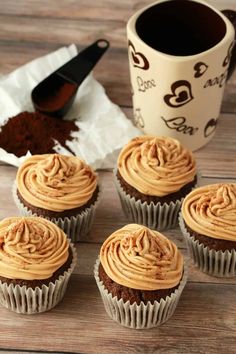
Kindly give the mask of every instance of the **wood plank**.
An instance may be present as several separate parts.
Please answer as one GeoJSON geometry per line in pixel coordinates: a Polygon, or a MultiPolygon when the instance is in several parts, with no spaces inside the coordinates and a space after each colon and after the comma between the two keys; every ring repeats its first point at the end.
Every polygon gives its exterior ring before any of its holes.
{"type": "MultiPolygon", "coordinates": [[[[208,144],[194,153],[196,157],[199,173],[204,177],[223,178],[236,178],[236,139],[234,133],[236,130],[236,114],[221,114],[215,136],[213,138],[208,144]]],[[[123,108],[124,112],[128,118],[132,119],[132,109],[127,108],[123,108]]],[[[3,169],[2,173],[6,173],[3,169]]],[[[0,163],[0,165],[4,163],[0,163]]]]}
{"type": "Polygon", "coordinates": [[[233,74],[233,75],[227,83],[225,87],[224,95],[221,110],[221,112],[236,113],[235,96],[236,77],[236,75],[235,70],[233,74]]]}
{"type": "MultiPolygon", "coordinates": [[[[91,231],[89,235],[84,237],[81,241],[96,243],[101,243],[109,234],[128,223],[128,221],[123,213],[117,192],[114,184],[112,172],[99,171],[99,176],[103,189],[102,197],[96,212],[94,223],[91,231]]],[[[0,219],[19,214],[18,210],[14,203],[11,190],[15,177],[17,169],[14,166],[4,165],[0,167],[0,194],[1,198],[0,211],[0,219]]],[[[167,236],[176,239],[179,246],[183,241],[180,233],[174,229],[174,230],[167,230],[167,236]]],[[[202,178],[200,181],[200,185],[220,182],[222,179],[214,179],[202,178]]],[[[228,180],[223,179],[224,182],[227,182],[228,180]]]]}
{"type": "Polygon", "coordinates": [[[7,309],[1,308],[0,324],[1,328],[0,337],[1,346],[7,349],[42,350],[61,352],[62,351],[70,352],[122,354],[129,353],[152,353],[157,352],[164,353],[196,353],[196,344],[198,353],[224,353],[224,347],[230,353],[234,353],[236,324],[235,322],[236,308],[232,305],[234,301],[235,285],[202,284],[188,283],[184,291],[173,317],[165,324],[155,329],[135,331],[122,327],[109,318],[105,312],[93,277],[82,276],[73,276],[63,302],[49,312],[38,315],[24,316],[9,312],[7,309]],[[22,327],[27,335],[27,341],[22,332],[22,327]]]}
{"type": "MultiPolygon", "coordinates": [[[[230,278],[219,278],[210,276],[200,271],[194,264],[192,258],[188,254],[185,243],[181,242],[180,244],[175,237],[170,237],[166,231],[161,232],[176,243],[181,250],[188,268],[188,282],[194,282],[194,283],[198,282],[208,284],[208,283],[217,284],[229,284],[236,285],[236,277],[230,278]]],[[[91,276],[93,273],[94,265],[98,256],[100,250],[101,244],[84,243],[80,243],[76,245],[78,256],[78,263],[75,269],[74,274],[91,276]]]]}
{"type": "MultiPolygon", "coordinates": [[[[234,353],[236,340],[236,308],[234,304],[236,285],[236,278],[224,279],[211,277],[198,270],[188,256],[185,243],[179,229],[168,230],[164,233],[181,248],[189,268],[189,279],[173,318],[159,328],[146,331],[136,331],[121,327],[110,319],[105,313],[101,299],[93,277],[93,266],[102,242],[111,233],[128,222],[123,213],[113,181],[111,172],[103,171],[99,173],[104,191],[91,232],[76,245],[78,252],[78,264],[73,275],[63,302],[50,312],[33,316],[24,316],[13,313],[4,308],[0,307],[0,353],[9,354],[13,352],[22,354],[37,353],[92,353],[111,354],[142,353],[189,354],[194,353],[211,354],[234,353]]],[[[95,2],[91,0],[49,0],[24,0],[20,1],[10,0],[0,0],[0,19],[1,23],[0,40],[0,74],[6,74],[23,64],[35,58],[48,53],[62,46],[75,42],[81,49],[102,35],[111,41],[111,47],[96,67],[94,74],[105,88],[109,97],[123,108],[128,117],[132,117],[130,89],[125,25],[128,19],[134,12],[150,2],[150,0],[118,0],[104,0],[95,2]]],[[[221,111],[235,114],[222,114],[215,137],[208,145],[195,153],[202,178],[200,184],[205,184],[223,181],[236,181],[236,109],[235,100],[236,72],[226,86],[221,111]]],[[[19,214],[11,195],[11,188],[17,169],[0,162],[0,218],[19,214]]],[[[207,0],[219,8],[236,8],[235,0],[207,0]]]]}
{"type": "MultiPolygon", "coordinates": [[[[130,88],[128,61],[127,50],[122,48],[121,50],[111,47],[94,69],[94,76],[104,87],[110,99],[116,104],[126,106],[132,106],[132,102],[130,88]]],[[[71,44],[74,40],[68,40],[68,42],[59,44],[51,43],[38,43],[30,42],[26,43],[18,42],[3,42],[0,37],[0,49],[1,53],[0,62],[0,72],[6,75],[18,67],[27,63],[36,58],[47,54],[54,51],[62,46],[71,44]]],[[[94,38],[86,39],[84,45],[78,44],[78,48],[82,48],[86,45],[88,45],[98,38],[95,34],[94,38]]],[[[125,47],[126,42],[124,44],[125,47]]]]}
{"type": "MultiPolygon", "coordinates": [[[[126,48],[122,49],[119,49],[111,47],[94,69],[94,77],[103,85],[109,98],[115,103],[124,107],[132,107],[132,98],[130,88],[130,83],[127,52],[126,48]]],[[[2,74],[7,74],[9,73],[18,67],[36,58],[47,54],[54,51],[62,46],[71,44],[73,41],[58,44],[45,42],[41,43],[27,42],[29,43],[15,42],[5,42],[0,39],[0,49],[1,53],[0,62],[0,70],[2,74]]],[[[221,111],[225,113],[236,113],[235,102],[236,71],[226,86],[221,111]]],[[[95,37],[90,39],[85,39],[84,45],[78,44],[78,48],[82,48],[99,37],[95,37]]]]}
{"type": "MultiPolygon", "coordinates": [[[[110,98],[116,103],[123,106],[132,106],[131,100],[126,42],[126,32],[125,28],[126,22],[130,15],[137,9],[149,2],[133,2],[133,5],[126,5],[123,0],[118,9],[115,13],[121,13],[121,18],[116,20],[111,20],[110,14],[113,9],[111,0],[107,0],[104,5],[104,9],[109,9],[106,19],[100,16],[101,12],[100,4],[94,7],[92,3],[87,4],[84,2],[79,6],[73,2],[68,2],[68,4],[62,4],[61,8],[50,2],[45,7],[39,6],[39,2],[34,2],[34,6],[29,6],[30,1],[25,1],[25,6],[20,5],[15,7],[12,1],[8,6],[2,6],[2,15],[0,10],[1,31],[0,36],[0,49],[2,54],[0,60],[0,64],[1,72],[5,74],[11,71],[32,59],[50,52],[63,45],[68,45],[73,42],[77,44],[82,48],[90,43],[99,37],[104,37],[111,41],[111,49],[99,64],[95,71],[95,76],[104,86],[110,98]],[[85,15],[85,11],[81,11],[80,7],[85,8],[86,7],[93,21],[89,20],[85,15]],[[72,17],[69,22],[67,16],[69,11],[72,17]],[[57,18],[58,13],[63,14],[63,18],[57,18]],[[76,6],[77,10],[73,11],[76,6]]],[[[222,106],[222,112],[236,112],[234,105],[234,95],[235,89],[236,75],[235,73],[226,88],[224,100],[222,106]]],[[[229,3],[229,7],[233,8],[233,4],[226,2],[225,7],[229,3]]]]}
{"type": "MultiPolygon", "coordinates": [[[[15,353],[20,354],[27,354],[31,353],[36,354],[44,354],[44,353],[46,354],[46,352],[40,351],[41,352],[35,351],[30,351],[14,350],[10,350],[12,351],[7,350],[4,348],[2,349],[0,349],[0,353],[9,354],[15,353]]],[[[52,354],[57,354],[59,353],[51,352],[49,353],[52,354]]]]}
{"type": "MultiPolygon", "coordinates": [[[[135,11],[137,7],[143,6],[145,2],[140,4],[136,1],[128,1],[122,0],[116,3],[116,7],[114,12],[114,0],[104,0],[96,2],[92,0],[82,0],[76,1],[72,0],[62,1],[53,0],[49,1],[45,0],[40,1],[38,0],[34,1],[24,0],[20,2],[16,2],[13,0],[8,1],[0,0],[0,12],[5,15],[14,15],[23,17],[38,18],[55,18],[60,20],[65,18],[69,21],[74,19],[79,20],[84,19],[93,20],[97,18],[114,22],[117,21],[123,21],[128,18],[135,11]]],[[[145,3],[149,3],[148,0],[145,3]]]]}
{"type": "MultiPolygon", "coordinates": [[[[45,351],[38,351],[32,350],[28,351],[16,349],[9,350],[11,351],[4,349],[6,348],[0,348],[0,353],[9,354],[15,353],[20,354],[31,354],[29,353],[38,354],[48,354],[46,353],[55,354],[59,354],[58,352],[54,352],[50,351],[51,352],[45,351]]],[[[63,353],[68,354],[69,354],[71,353],[65,352],[63,353]]],[[[59,353],[62,354],[62,352],[59,353]]]]}
{"type": "MultiPolygon", "coordinates": [[[[145,0],[141,1],[135,0],[128,1],[122,0],[116,3],[116,7],[114,12],[114,4],[113,0],[103,0],[95,3],[93,0],[80,0],[79,2],[72,0],[67,0],[66,2],[54,0],[49,1],[45,0],[40,1],[22,0],[18,2],[11,0],[6,1],[2,0],[0,2],[0,12],[5,15],[12,15],[29,17],[33,18],[37,17],[50,18],[55,18],[62,19],[60,18],[75,19],[94,19],[98,17],[102,18],[105,20],[119,21],[126,20],[136,11],[151,3],[149,0],[145,0]]],[[[222,9],[228,8],[232,9],[236,9],[236,5],[234,0],[228,0],[224,1],[216,0],[209,0],[208,2],[217,8],[222,9]]]]}
{"type": "MultiPolygon", "coordinates": [[[[218,122],[218,126],[215,134],[211,141],[206,145],[200,149],[194,152],[196,159],[199,172],[204,177],[227,178],[236,178],[236,137],[234,133],[236,130],[236,114],[226,114],[222,113],[219,118],[218,122]]],[[[123,109],[128,118],[133,119],[133,115],[132,110],[128,108],[123,109]]]]}
{"type": "MultiPolygon", "coordinates": [[[[129,222],[125,217],[121,208],[118,196],[115,189],[111,172],[100,172],[99,174],[104,188],[106,192],[102,194],[102,199],[97,211],[92,229],[89,235],[85,236],[80,244],[77,246],[79,255],[79,264],[76,271],[77,274],[82,274],[91,275],[93,271],[93,265],[99,252],[100,244],[114,231],[129,222]]],[[[14,203],[10,193],[11,186],[15,177],[16,169],[10,166],[1,166],[0,182],[0,186],[2,186],[1,197],[2,205],[4,205],[4,209],[1,214],[1,218],[10,216],[11,215],[18,215],[18,211],[14,203]]],[[[180,231],[177,227],[176,229],[171,230],[167,230],[163,233],[176,243],[182,249],[186,248],[186,246],[180,231]]],[[[191,269],[190,274],[193,274],[192,281],[218,282],[218,279],[209,277],[200,272],[193,266],[192,262],[188,260],[191,269]]],[[[202,185],[216,182],[216,180],[212,178],[203,178],[200,183],[202,185]]],[[[234,280],[230,279],[225,282],[234,284],[234,280]]],[[[225,182],[232,182],[232,180],[222,180],[225,182]]],[[[185,250],[184,250],[185,257],[187,254],[185,250]]]]}
{"type": "Polygon", "coordinates": [[[81,45],[87,45],[97,39],[105,37],[111,42],[111,46],[121,48],[126,47],[126,30],[124,21],[117,21],[105,20],[100,17],[97,18],[92,21],[81,19],[70,19],[70,21],[66,18],[57,19],[44,17],[38,18],[23,16],[18,17],[16,22],[14,16],[2,15],[0,11],[0,19],[1,27],[0,40],[10,42],[16,42],[19,40],[25,42],[33,43],[36,45],[45,41],[48,43],[57,43],[57,45],[63,45],[73,43],[78,43],[81,45]]]}
{"type": "Polygon", "coordinates": [[[233,178],[236,182],[236,138],[234,132],[236,128],[236,115],[231,115],[221,114],[218,121],[218,126],[215,134],[212,140],[206,145],[202,148],[195,152],[196,159],[199,171],[202,176],[220,178],[233,178]]]}
{"type": "MultiPolygon", "coordinates": [[[[94,73],[95,78],[103,85],[110,99],[115,103],[124,107],[132,107],[132,98],[130,88],[130,82],[128,62],[128,56],[126,46],[126,39],[123,37],[123,48],[115,48],[112,43],[110,48],[95,68],[94,73]]],[[[0,62],[0,70],[1,74],[7,74],[9,73],[18,67],[36,58],[47,54],[54,51],[59,48],[75,42],[80,50],[98,38],[96,34],[90,38],[79,39],[69,38],[67,42],[63,42],[57,43],[44,41],[35,43],[30,41],[26,42],[18,41],[2,41],[0,32],[0,49],[1,53],[0,62]]],[[[233,75],[226,86],[221,111],[227,113],[236,113],[235,101],[236,73],[235,71],[233,75]]]]}

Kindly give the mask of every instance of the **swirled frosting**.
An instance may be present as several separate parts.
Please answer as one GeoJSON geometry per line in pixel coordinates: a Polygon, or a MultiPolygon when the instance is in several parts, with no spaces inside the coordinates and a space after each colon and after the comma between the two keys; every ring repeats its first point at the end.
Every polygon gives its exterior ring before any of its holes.
{"type": "Polygon", "coordinates": [[[0,276],[12,279],[34,280],[50,278],[56,270],[60,268],[68,259],[68,251],[69,243],[65,234],[61,229],[51,222],[45,219],[38,217],[13,217],[4,219],[0,223],[0,276]]]}
{"type": "Polygon", "coordinates": [[[182,207],[182,214],[185,222],[191,229],[199,234],[205,235],[214,238],[232,241],[236,241],[236,184],[214,184],[201,187],[194,190],[185,197],[182,207]]]}
{"type": "Polygon", "coordinates": [[[133,139],[122,149],[118,159],[118,169],[123,179],[129,184],[145,195],[159,196],[160,197],[179,191],[183,186],[194,180],[194,176],[196,175],[196,167],[195,160],[192,153],[187,149],[181,145],[179,141],[168,137],[141,136],[133,139]]]}
{"type": "Polygon", "coordinates": [[[147,227],[136,224],[129,224],[113,233],[103,244],[100,251],[100,260],[107,275],[114,281],[119,284],[130,288],[142,290],[151,290],[168,289],[177,286],[181,280],[183,269],[183,257],[177,248],[177,246],[160,233],[149,229],[147,227]]]}
{"type": "Polygon", "coordinates": [[[44,155],[34,155],[30,157],[22,164],[18,170],[16,178],[17,188],[20,194],[27,202],[36,207],[57,212],[59,212],[79,207],[85,204],[92,196],[97,187],[97,176],[90,166],[89,166],[82,160],[77,157],[71,156],[66,156],[58,154],[48,154],[44,155]]]}

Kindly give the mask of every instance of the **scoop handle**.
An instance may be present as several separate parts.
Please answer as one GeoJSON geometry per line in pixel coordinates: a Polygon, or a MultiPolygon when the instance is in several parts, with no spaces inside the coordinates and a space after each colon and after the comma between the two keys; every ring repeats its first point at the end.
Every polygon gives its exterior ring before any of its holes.
{"type": "Polygon", "coordinates": [[[56,74],[73,83],[80,85],[96,64],[109,47],[109,42],[104,39],[99,39],[87,47],[76,56],[56,71],[56,74]]]}

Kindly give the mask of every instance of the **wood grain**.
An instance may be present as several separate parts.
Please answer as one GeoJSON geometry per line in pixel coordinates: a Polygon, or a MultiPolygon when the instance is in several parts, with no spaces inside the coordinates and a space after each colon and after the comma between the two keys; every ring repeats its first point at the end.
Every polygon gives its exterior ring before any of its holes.
{"type": "MultiPolygon", "coordinates": [[[[236,285],[236,278],[227,278],[223,279],[210,276],[202,272],[194,265],[193,261],[189,255],[187,250],[186,245],[180,232],[179,228],[176,228],[174,232],[171,234],[166,231],[162,232],[170,239],[177,244],[181,251],[184,257],[186,263],[188,267],[188,281],[196,283],[200,282],[200,283],[223,284],[229,284],[236,285]]],[[[94,265],[98,257],[101,246],[101,243],[85,243],[81,242],[76,245],[78,256],[78,263],[75,269],[74,274],[87,275],[93,275],[94,265]]]]}
{"type": "MultiPolygon", "coordinates": [[[[10,1],[6,2],[2,0],[0,15],[1,30],[0,35],[0,73],[5,74],[33,59],[53,51],[62,46],[74,43],[81,49],[98,38],[105,37],[111,42],[111,48],[95,69],[95,76],[104,86],[110,98],[117,104],[128,107],[132,107],[126,43],[127,42],[125,24],[133,12],[150,3],[149,1],[120,1],[115,11],[112,0],[104,0],[95,4],[92,0],[76,2],[72,0],[56,2],[56,0],[49,2],[45,0],[42,2],[29,0],[21,2],[10,1]]],[[[226,86],[225,94],[222,106],[222,112],[235,113],[234,96],[236,81],[236,72],[226,86]]],[[[228,8],[236,9],[236,5],[231,2],[212,1],[213,5],[220,8],[228,8]]]]}
{"type": "Polygon", "coordinates": [[[233,352],[235,341],[234,335],[236,328],[235,318],[236,310],[233,305],[235,285],[227,285],[192,283],[187,284],[174,315],[170,321],[156,329],[135,331],[125,328],[117,324],[108,317],[104,310],[99,293],[93,277],[75,274],[72,278],[63,302],[50,312],[33,316],[23,316],[8,312],[5,308],[1,310],[0,324],[1,328],[0,337],[1,347],[11,348],[13,343],[17,343],[18,348],[29,350],[45,350],[90,353],[164,353],[222,353],[226,344],[229,353],[233,352]],[[25,341],[25,336],[18,334],[22,333],[22,327],[30,340],[25,341]]]}
{"type": "MultiPolygon", "coordinates": [[[[91,232],[76,245],[78,253],[78,264],[73,275],[64,299],[55,309],[43,314],[31,316],[22,316],[11,312],[4,308],[0,308],[0,352],[7,354],[14,352],[24,354],[33,353],[73,353],[126,354],[130,353],[187,354],[210,354],[235,353],[236,335],[236,309],[234,305],[236,286],[236,278],[225,279],[210,277],[197,269],[188,254],[184,240],[178,227],[172,230],[168,230],[164,233],[176,243],[183,253],[189,269],[189,279],[180,301],[172,319],[159,328],[146,331],[137,331],[124,328],[112,321],[105,313],[101,299],[93,277],[93,266],[102,243],[109,234],[129,222],[124,215],[115,188],[111,171],[99,171],[99,175],[104,191],[96,214],[91,232]]],[[[96,2],[92,0],[21,0],[0,0],[0,21],[1,25],[0,38],[0,74],[6,74],[33,59],[53,51],[62,46],[74,43],[81,49],[100,37],[108,38],[112,46],[93,71],[95,76],[105,88],[110,99],[121,106],[127,116],[132,119],[132,104],[131,100],[125,26],[128,19],[135,11],[150,3],[150,0],[139,1],[135,0],[102,0],[96,2]]],[[[221,109],[221,114],[215,136],[209,144],[195,152],[199,172],[201,176],[200,185],[221,182],[236,182],[236,106],[235,101],[236,71],[227,84],[221,109]]],[[[16,168],[0,162],[0,219],[19,214],[10,192],[16,173],[16,168]]],[[[235,0],[210,0],[209,2],[220,9],[225,8],[236,9],[235,0]]]]}
{"type": "MultiPolygon", "coordinates": [[[[99,205],[97,209],[93,226],[89,236],[85,236],[82,240],[83,242],[100,243],[112,232],[125,225],[128,221],[123,212],[115,186],[112,172],[99,171],[99,177],[102,187],[102,196],[99,205]]],[[[19,211],[15,205],[12,195],[12,188],[15,178],[17,169],[15,167],[7,165],[0,166],[0,192],[2,209],[0,207],[0,219],[11,216],[18,215],[19,211]]],[[[235,182],[235,179],[209,178],[202,177],[199,181],[199,185],[203,185],[220,182],[235,182]]],[[[170,238],[174,237],[180,243],[182,239],[175,230],[170,230],[166,232],[170,238]]]]}
{"type": "MultiPolygon", "coordinates": [[[[127,49],[125,48],[127,40],[123,39],[123,48],[113,47],[112,42],[110,48],[95,68],[94,73],[95,78],[103,85],[110,99],[115,103],[123,107],[132,107],[132,96],[131,96],[127,49]]],[[[0,72],[3,74],[7,74],[22,65],[36,58],[47,54],[54,51],[62,46],[66,46],[74,42],[80,50],[81,49],[88,45],[100,37],[96,35],[90,38],[86,38],[83,43],[73,39],[63,42],[58,43],[52,42],[23,42],[20,37],[19,40],[10,42],[6,40],[1,40],[1,31],[0,34],[0,49],[1,53],[0,60],[0,72]]],[[[232,77],[225,87],[225,93],[222,104],[221,112],[228,113],[236,113],[235,102],[236,78],[236,73],[235,71],[232,77]]],[[[105,34],[103,37],[108,38],[105,34]]]]}
{"type": "MultiPolygon", "coordinates": [[[[113,22],[118,21],[125,21],[136,11],[151,3],[149,0],[142,1],[134,0],[130,1],[120,0],[116,4],[114,12],[114,0],[104,0],[100,2],[95,2],[92,0],[82,0],[78,1],[72,0],[63,1],[53,0],[49,1],[45,0],[26,0],[19,2],[12,0],[5,1],[1,0],[0,2],[1,14],[15,16],[22,16],[33,18],[37,17],[41,18],[72,19],[86,19],[92,20],[98,18],[109,20],[113,22]]],[[[236,5],[234,0],[228,0],[224,1],[220,0],[208,0],[208,3],[219,9],[224,9],[228,8],[232,9],[236,9],[236,5]]]]}
{"type": "MultiPolygon", "coordinates": [[[[194,152],[196,159],[199,172],[202,176],[207,177],[211,177],[232,178],[236,178],[236,137],[233,133],[236,129],[236,118],[235,114],[226,114],[222,113],[219,118],[218,123],[215,134],[212,140],[206,145],[200,149],[194,152]]],[[[133,118],[133,114],[131,109],[125,108],[123,110],[127,116],[131,119],[133,118]]]]}

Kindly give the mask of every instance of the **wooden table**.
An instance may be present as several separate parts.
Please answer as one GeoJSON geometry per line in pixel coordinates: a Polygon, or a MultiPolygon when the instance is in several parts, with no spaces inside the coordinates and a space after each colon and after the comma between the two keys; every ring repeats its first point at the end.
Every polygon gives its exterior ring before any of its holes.
{"type": "MultiPolygon", "coordinates": [[[[93,277],[93,266],[103,240],[112,232],[128,222],[123,213],[115,190],[111,172],[101,170],[100,177],[105,190],[97,212],[92,230],[77,246],[78,252],[78,265],[73,275],[64,301],[51,311],[40,315],[24,316],[13,313],[4,308],[0,308],[0,352],[41,353],[49,352],[106,353],[236,353],[236,307],[235,303],[236,279],[219,279],[205,275],[196,269],[187,255],[186,247],[178,228],[164,233],[177,243],[184,254],[189,266],[189,279],[178,306],[171,320],[159,328],[143,331],[137,331],[124,328],[112,321],[105,313],[101,299],[93,277]]],[[[125,29],[126,22],[132,13],[145,5],[149,1],[105,0],[100,1],[88,0],[49,0],[35,1],[31,0],[13,1],[0,0],[0,73],[5,74],[32,59],[74,42],[82,48],[98,38],[105,37],[111,42],[111,48],[95,69],[95,76],[104,86],[109,97],[116,103],[120,105],[128,117],[132,117],[125,29]]],[[[236,72],[227,84],[218,128],[214,138],[208,145],[195,153],[201,174],[201,184],[223,181],[236,181],[236,72]]],[[[11,188],[16,172],[16,168],[0,163],[0,219],[18,214],[11,195],[11,188]]],[[[210,2],[221,8],[236,8],[235,1],[215,1],[210,2]]]]}

